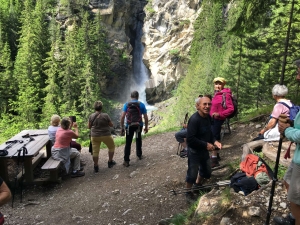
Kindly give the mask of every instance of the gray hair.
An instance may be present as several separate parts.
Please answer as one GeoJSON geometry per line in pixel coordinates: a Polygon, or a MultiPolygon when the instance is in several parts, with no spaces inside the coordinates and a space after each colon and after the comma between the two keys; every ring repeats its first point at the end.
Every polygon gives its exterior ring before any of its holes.
{"type": "Polygon", "coordinates": [[[288,93],[288,89],[285,85],[281,85],[277,84],[273,87],[272,91],[272,95],[282,97],[286,96],[288,93]]]}

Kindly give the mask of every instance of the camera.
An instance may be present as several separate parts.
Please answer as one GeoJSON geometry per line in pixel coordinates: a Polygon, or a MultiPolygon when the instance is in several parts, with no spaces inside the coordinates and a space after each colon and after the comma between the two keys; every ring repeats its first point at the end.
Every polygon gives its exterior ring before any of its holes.
{"type": "Polygon", "coordinates": [[[72,123],[75,122],[76,122],[76,116],[69,116],[70,119],[72,123]]]}

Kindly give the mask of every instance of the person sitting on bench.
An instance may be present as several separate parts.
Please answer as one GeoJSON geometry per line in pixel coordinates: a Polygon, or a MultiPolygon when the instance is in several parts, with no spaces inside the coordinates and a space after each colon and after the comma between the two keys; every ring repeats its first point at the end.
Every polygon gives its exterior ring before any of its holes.
{"type": "Polygon", "coordinates": [[[76,139],[80,136],[79,135],[78,126],[76,122],[73,123],[73,127],[75,131],[69,129],[71,123],[70,118],[66,117],[61,120],[61,125],[62,126],[57,129],[55,138],[55,142],[51,150],[52,156],[53,159],[61,161],[64,165],[67,172],[68,174],[70,165],[70,159],[74,159],[73,164],[73,170],[71,174],[71,177],[80,177],[85,175],[85,173],[81,171],[80,170],[80,153],[77,149],[73,148],[70,147],[70,143],[73,138],[76,139]]]}

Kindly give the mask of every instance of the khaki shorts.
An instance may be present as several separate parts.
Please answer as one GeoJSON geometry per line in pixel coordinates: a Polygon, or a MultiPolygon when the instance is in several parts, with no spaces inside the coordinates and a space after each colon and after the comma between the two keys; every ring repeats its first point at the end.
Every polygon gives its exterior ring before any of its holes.
{"type": "Polygon", "coordinates": [[[296,203],[294,204],[300,205],[300,166],[292,162],[291,163],[285,174],[284,179],[289,185],[289,189],[287,199],[291,202],[296,203]]]}
{"type": "Polygon", "coordinates": [[[103,136],[99,137],[91,137],[93,153],[93,157],[97,157],[99,156],[100,146],[102,142],[106,145],[109,151],[110,152],[114,152],[115,148],[114,140],[113,140],[112,136],[103,136]]]}

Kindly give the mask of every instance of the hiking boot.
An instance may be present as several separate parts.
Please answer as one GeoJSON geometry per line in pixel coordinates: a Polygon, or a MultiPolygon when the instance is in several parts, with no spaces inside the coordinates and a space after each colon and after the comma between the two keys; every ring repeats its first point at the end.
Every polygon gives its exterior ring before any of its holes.
{"type": "Polygon", "coordinates": [[[186,192],[185,195],[187,203],[191,204],[195,202],[197,199],[195,195],[190,191],[188,192],[186,192]]]}
{"type": "Polygon", "coordinates": [[[108,168],[112,168],[115,164],[116,166],[116,162],[113,160],[109,162],[108,160],[108,168]]]}
{"type": "Polygon", "coordinates": [[[292,218],[290,214],[289,213],[287,217],[274,217],[273,221],[274,221],[276,225],[295,225],[295,219],[292,218]]]}
{"type": "Polygon", "coordinates": [[[99,172],[99,166],[97,165],[98,166],[94,166],[94,172],[97,173],[99,172]]]}
{"type": "Polygon", "coordinates": [[[129,161],[124,161],[123,164],[123,166],[128,167],[130,166],[129,161]]]}
{"type": "Polygon", "coordinates": [[[211,168],[219,167],[220,165],[217,158],[211,158],[211,168]]]}
{"type": "Polygon", "coordinates": [[[75,171],[77,172],[72,172],[71,175],[72,178],[80,177],[85,176],[85,173],[81,171],[75,171]]]}
{"type": "Polygon", "coordinates": [[[78,171],[83,171],[84,169],[84,167],[82,166],[80,166],[80,170],[78,171]]]}

